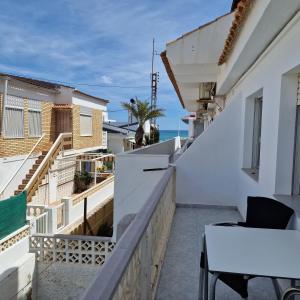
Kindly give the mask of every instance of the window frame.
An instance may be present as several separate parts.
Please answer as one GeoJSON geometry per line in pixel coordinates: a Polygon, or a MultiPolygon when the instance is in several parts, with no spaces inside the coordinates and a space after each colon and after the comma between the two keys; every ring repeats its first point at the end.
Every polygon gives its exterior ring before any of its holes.
{"type": "Polygon", "coordinates": [[[25,123],[24,114],[24,99],[20,97],[12,95],[7,95],[6,100],[4,104],[4,110],[2,126],[3,126],[3,135],[4,139],[21,139],[25,138],[25,126],[24,121],[25,123]],[[7,129],[12,126],[7,127],[8,122],[5,120],[8,118],[7,113],[8,110],[12,110],[21,112],[21,119],[22,128],[20,128],[21,134],[22,135],[9,135],[7,129]]]}
{"type": "Polygon", "coordinates": [[[93,120],[92,115],[84,113],[80,113],[80,136],[85,137],[89,137],[93,136],[93,120]],[[81,117],[86,117],[90,118],[90,124],[91,128],[90,129],[90,133],[82,133],[82,129],[81,125],[82,127],[81,117]]]}

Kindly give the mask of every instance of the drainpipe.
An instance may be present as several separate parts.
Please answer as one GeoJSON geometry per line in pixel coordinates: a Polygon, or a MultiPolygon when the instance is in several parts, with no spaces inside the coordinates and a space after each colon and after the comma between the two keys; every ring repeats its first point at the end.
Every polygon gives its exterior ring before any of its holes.
{"type": "Polygon", "coordinates": [[[2,120],[1,124],[1,128],[2,136],[4,136],[4,120],[5,106],[7,97],[8,83],[8,77],[3,78],[4,80],[4,87],[3,94],[2,109],[2,113],[1,120],[2,120]]]}

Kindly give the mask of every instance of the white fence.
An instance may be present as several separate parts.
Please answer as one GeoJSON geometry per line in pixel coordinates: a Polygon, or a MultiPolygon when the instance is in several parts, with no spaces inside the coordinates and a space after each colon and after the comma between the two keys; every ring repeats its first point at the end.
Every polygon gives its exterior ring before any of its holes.
{"type": "Polygon", "coordinates": [[[102,146],[105,148],[107,148],[107,131],[102,131],[102,146]]]}
{"type": "Polygon", "coordinates": [[[36,223],[36,233],[39,233],[44,234],[48,232],[48,212],[44,212],[35,219],[36,223]]]}
{"type": "Polygon", "coordinates": [[[63,203],[59,205],[56,208],[56,212],[57,220],[56,225],[57,223],[57,229],[59,229],[65,226],[65,203],[63,203]]]}
{"type": "Polygon", "coordinates": [[[110,255],[114,248],[115,243],[110,240],[110,238],[98,237],[77,236],[63,235],[57,235],[53,236],[45,235],[34,235],[30,237],[29,250],[31,253],[35,253],[37,261],[42,262],[53,263],[55,262],[88,265],[103,265],[110,255]]]}

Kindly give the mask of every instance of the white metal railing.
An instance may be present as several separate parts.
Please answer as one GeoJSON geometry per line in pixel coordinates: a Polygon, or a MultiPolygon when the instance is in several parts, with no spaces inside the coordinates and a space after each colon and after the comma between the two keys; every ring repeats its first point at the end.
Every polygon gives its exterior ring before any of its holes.
{"type": "Polygon", "coordinates": [[[108,134],[107,136],[107,131],[102,131],[102,145],[103,147],[107,147],[107,140],[108,134]]]}
{"type": "Polygon", "coordinates": [[[57,217],[57,229],[59,229],[65,226],[66,225],[65,222],[65,203],[63,203],[61,204],[56,207],[57,217]]]}
{"type": "Polygon", "coordinates": [[[4,192],[9,185],[15,177],[18,174],[21,169],[31,156],[35,150],[37,146],[38,146],[45,136],[45,132],[39,139],[35,145],[33,147],[29,153],[24,159],[20,165],[8,180],[1,189],[0,192],[0,197],[1,199],[4,193],[4,192]]]}
{"type": "Polygon", "coordinates": [[[30,230],[29,225],[26,225],[13,232],[4,238],[0,240],[0,253],[5,250],[9,248],[18,242],[22,239],[28,236],[29,236],[29,232],[30,230]]]}
{"type": "Polygon", "coordinates": [[[40,215],[36,217],[35,222],[36,220],[36,233],[44,234],[48,232],[48,212],[45,212],[40,215]]]}
{"type": "Polygon", "coordinates": [[[94,266],[99,265],[103,265],[110,255],[114,248],[115,243],[110,240],[110,238],[100,237],[60,235],[43,235],[38,234],[30,236],[29,251],[36,254],[36,260],[39,262],[44,262],[51,263],[53,262],[66,263],[88,265],[94,266]]]}
{"type": "Polygon", "coordinates": [[[25,188],[27,192],[27,198],[30,202],[32,198],[39,185],[49,169],[53,161],[60,152],[64,150],[65,146],[71,146],[72,144],[72,133],[61,133],[56,140],[39,166],[30,180],[27,184],[25,188]]]}
{"type": "Polygon", "coordinates": [[[82,299],[106,300],[111,299],[117,300],[126,299],[154,299],[156,289],[170,230],[175,209],[175,171],[172,166],[166,172],[161,180],[155,187],[144,205],[137,214],[119,240],[110,258],[97,274],[94,281],[85,293],[82,299]]]}

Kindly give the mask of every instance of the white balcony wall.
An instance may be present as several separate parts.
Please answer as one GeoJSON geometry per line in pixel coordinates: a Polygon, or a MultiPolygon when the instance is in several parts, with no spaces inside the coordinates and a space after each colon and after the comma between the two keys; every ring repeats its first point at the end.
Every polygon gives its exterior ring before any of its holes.
{"type": "Polygon", "coordinates": [[[252,67],[248,71],[227,96],[227,107],[205,132],[201,135],[176,163],[177,169],[177,202],[181,203],[202,204],[214,204],[237,205],[244,216],[246,212],[246,200],[248,195],[259,195],[278,199],[292,206],[299,215],[299,199],[290,198],[292,182],[294,138],[297,95],[297,75],[300,71],[300,62],[299,41],[298,37],[300,33],[300,14],[298,13],[289,23],[252,67]],[[248,98],[262,90],[263,103],[259,179],[255,180],[243,171],[244,157],[248,150],[245,141],[251,137],[245,128],[246,119],[245,104],[248,98]],[[274,194],[283,194],[288,198],[284,199],[274,194]]]}
{"type": "MultiPolygon", "coordinates": [[[[0,158],[0,191],[2,190],[10,178],[14,175],[17,170],[21,165],[25,157],[26,156],[14,156],[16,157],[0,158]]],[[[34,155],[30,158],[29,158],[5,189],[1,198],[0,194],[0,199],[5,199],[13,195],[15,190],[17,190],[22,181],[31,168],[38,156],[39,155],[34,155]]]]}

